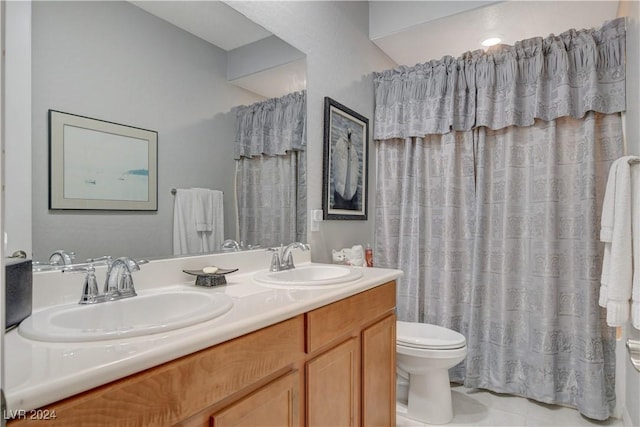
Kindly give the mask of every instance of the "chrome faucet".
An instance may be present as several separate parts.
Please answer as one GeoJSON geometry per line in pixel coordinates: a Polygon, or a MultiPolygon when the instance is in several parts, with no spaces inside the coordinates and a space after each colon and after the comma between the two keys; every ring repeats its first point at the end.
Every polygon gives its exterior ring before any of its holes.
{"type": "Polygon", "coordinates": [[[228,239],[223,242],[222,247],[223,250],[239,250],[241,247],[239,243],[235,240],[231,239],[228,239]]]}
{"type": "Polygon", "coordinates": [[[270,268],[272,272],[287,270],[295,268],[293,257],[291,251],[296,248],[300,249],[304,251],[309,249],[309,246],[306,244],[298,242],[293,242],[285,247],[282,245],[278,248],[269,248],[266,250],[273,252],[270,268]]]}
{"type": "Polygon", "coordinates": [[[106,302],[136,296],[136,294],[131,274],[136,271],[140,271],[140,265],[149,262],[146,260],[136,260],[126,257],[121,257],[111,262],[111,257],[107,256],[94,259],[88,259],[86,263],[73,265],[61,268],[63,272],[73,273],[86,272],[86,277],[84,281],[82,294],[80,299],[79,304],[90,304],[106,302]],[[99,293],[95,271],[95,264],[108,264],[108,269],[104,286],[103,293],[99,293]]]}
{"type": "Polygon", "coordinates": [[[140,270],[139,262],[131,258],[125,257],[121,257],[113,261],[108,268],[103,292],[107,300],[116,300],[136,296],[133,280],[131,276],[133,272],[140,270]]]}
{"type": "Polygon", "coordinates": [[[68,252],[64,250],[56,250],[50,255],[49,260],[49,264],[58,266],[63,265],[71,265],[76,256],[75,252],[68,252]]]}

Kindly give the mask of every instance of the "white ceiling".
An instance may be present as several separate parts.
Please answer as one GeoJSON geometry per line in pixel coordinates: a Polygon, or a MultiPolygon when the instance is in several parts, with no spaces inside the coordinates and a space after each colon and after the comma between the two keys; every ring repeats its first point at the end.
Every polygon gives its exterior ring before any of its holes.
{"type": "MultiPolygon", "coordinates": [[[[483,49],[480,42],[492,34],[500,34],[504,44],[513,44],[517,41],[538,36],[546,36],[552,33],[557,34],[573,28],[590,28],[599,26],[607,20],[613,19],[617,16],[618,1],[506,1],[492,4],[433,20],[426,16],[422,19],[423,23],[404,28],[398,27],[397,31],[386,28],[387,35],[371,40],[398,64],[411,66],[448,55],[456,57],[467,51],[483,49]]],[[[398,1],[392,2],[398,13],[408,13],[402,8],[409,8],[409,12],[416,10],[412,2],[398,1]]],[[[384,13],[372,14],[372,19],[379,15],[383,19],[384,13]]],[[[375,8],[377,2],[372,2],[370,7],[375,8]]],[[[375,26],[376,22],[370,22],[370,26],[375,26]]]]}
{"type": "MultiPolygon", "coordinates": [[[[585,28],[596,27],[617,16],[618,0],[590,1],[478,1],[441,1],[433,0],[411,1],[396,0],[392,1],[370,1],[369,31],[372,41],[399,65],[413,65],[448,55],[456,57],[465,52],[483,48],[479,42],[497,33],[507,45],[526,38],[560,33],[572,28],[585,28]]],[[[270,32],[250,20],[220,0],[193,1],[189,0],[157,1],[138,0],[131,3],[158,17],[191,33],[227,51],[246,45],[270,36],[270,32]]],[[[273,68],[233,81],[233,83],[266,97],[278,96],[305,87],[306,61],[299,61],[295,63],[273,68]]]]}
{"type": "Polygon", "coordinates": [[[306,59],[300,59],[282,65],[278,67],[268,69],[230,81],[235,85],[268,98],[274,98],[282,96],[286,94],[306,89],[306,59]]]}
{"type": "MultiPolygon", "coordinates": [[[[157,1],[142,0],[130,2],[134,5],[228,52],[235,49],[272,36],[271,33],[247,18],[220,0],[205,0],[195,1],[191,0],[157,1]]],[[[251,75],[229,81],[233,84],[267,98],[279,97],[288,93],[304,89],[306,85],[306,60],[300,60],[274,67],[270,66],[265,69],[257,69],[251,75]]]]}
{"type": "Polygon", "coordinates": [[[271,33],[247,18],[226,4],[220,1],[191,1],[187,0],[165,1],[146,1],[131,1],[132,4],[182,29],[227,51],[249,44],[272,35],[271,33]]]}

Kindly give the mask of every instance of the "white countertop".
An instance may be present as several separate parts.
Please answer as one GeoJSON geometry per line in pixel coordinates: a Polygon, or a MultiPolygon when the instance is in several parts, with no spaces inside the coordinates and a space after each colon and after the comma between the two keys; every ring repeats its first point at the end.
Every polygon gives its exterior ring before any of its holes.
{"type": "MultiPolygon", "coordinates": [[[[171,331],[146,336],[104,341],[80,343],[61,343],[43,342],[25,339],[15,329],[5,336],[5,392],[8,410],[30,410],[52,403],[90,389],[268,326],[369,289],[400,277],[402,272],[397,270],[374,268],[362,268],[363,276],[356,281],[312,289],[274,289],[259,284],[252,279],[257,269],[248,272],[247,264],[264,266],[264,260],[241,261],[245,268],[227,276],[227,285],[211,288],[198,288],[210,292],[225,293],[233,299],[233,308],[224,315],[202,323],[171,331]]],[[[159,270],[142,279],[140,287],[136,281],[136,289],[177,285],[194,290],[193,280],[182,274],[175,276],[164,273],[163,277],[171,282],[158,286],[148,285],[159,277],[159,270]]],[[[163,269],[198,268],[208,265],[221,265],[218,258],[208,258],[205,265],[202,256],[189,259],[169,262],[159,266],[163,269]]],[[[43,305],[38,299],[47,285],[37,284],[34,279],[34,310],[43,305]]],[[[79,295],[81,276],[74,276],[73,294],[76,299],[79,295]]],[[[223,257],[223,266],[230,267],[229,259],[238,264],[237,258],[223,257]]],[[[58,280],[56,276],[50,275],[51,280],[58,280]]]]}

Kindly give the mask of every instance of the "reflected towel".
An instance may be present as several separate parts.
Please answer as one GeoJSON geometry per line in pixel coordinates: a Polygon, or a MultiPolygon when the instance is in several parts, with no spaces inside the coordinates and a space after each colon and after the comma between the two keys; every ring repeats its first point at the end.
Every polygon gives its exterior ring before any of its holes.
{"type": "MultiPolygon", "coordinates": [[[[633,261],[633,273],[631,300],[631,311],[630,316],[633,327],[640,330],[640,164],[631,167],[631,192],[632,206],[631,210],[632,218],[633,261]]],[[[635,159],[640,159],[636,156],[635,159]]]]}
{"type": "Polygon", "coordinates": [[[208,252],[219,250],[223,242],[224,230],[223,195],[222,191],[199,188],[191,189],[178,189],[175,196],[174,207],[173,248],[174,255],[188,254],[208,252]]]}

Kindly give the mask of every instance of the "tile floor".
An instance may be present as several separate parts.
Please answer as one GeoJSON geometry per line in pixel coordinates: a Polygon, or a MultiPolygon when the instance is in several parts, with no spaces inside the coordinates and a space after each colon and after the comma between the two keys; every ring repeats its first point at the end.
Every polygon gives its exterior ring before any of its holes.
{"type": "MultiPolygon", "coordinates": [[[[544,404],[520,397],[493,393],[485,390],[469,389],[459,385],[452,385],[452,394],[454,413],[454,418],[447,427],[465,426],[526,427],[524,426],[557,427],[609,426],[624,427],[621,419],[612,419],[602,422],[591,420],[582,416],[575,410],[570,408],[544,404]]],[[[425,427],[430,425],[417,422],[402,415],[406,413],[406,405],[397,402],[397,427],[425,427]]]]}

